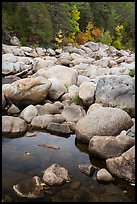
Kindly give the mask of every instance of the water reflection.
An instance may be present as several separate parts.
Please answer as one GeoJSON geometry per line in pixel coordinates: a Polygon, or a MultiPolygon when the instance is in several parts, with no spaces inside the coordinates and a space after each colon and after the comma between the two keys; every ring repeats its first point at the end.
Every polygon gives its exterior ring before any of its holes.
{"type": "Polygon", "coordinates": [[[122,188],[119,183],[112,183],[107,185],[99,184],[96,179],[96,175],[97,171],[90,177],[80,172],[78,168],[78,164],[85,164],[90,163],[101,168],[104,164],[88,153],[88,144],[83,144],[77,140],[75,135],[70,135],[68,138],[60,136],[52,135],[48,133],[44,132],[35,131],[36,137],[25,137],[27,136],[12,139],[4,137],[2,139],[2,187],[3,199],[8,193],[12,198],[14,202],[65,202],[63,201],[72,202],[112,202],[128,202],[135,200],[134,192],[134,188],[124,183],[121,184],[122,188]],[[71,182],[63,185],[52,188],[51,192],[45,193],[45,197],[41,199],[32,200],[19,198],[13,191],[12,186],[26,179],[31,178],[36,175],[42,178],[44,170],[54,163],[57,163],[67,169],[71,178],[71,182]],[[50,145],[52,144],[56,145],[60,147],[58,150],[39,146],[39,144],[46,144],[50,145]],[[123,193],[124,189],[127,191],[127,193],[123,193]]]}

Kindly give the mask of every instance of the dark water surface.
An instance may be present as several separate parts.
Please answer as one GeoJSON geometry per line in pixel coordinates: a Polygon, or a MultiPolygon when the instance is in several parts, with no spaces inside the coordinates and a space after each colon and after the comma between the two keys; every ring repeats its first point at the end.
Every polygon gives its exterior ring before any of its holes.
{"type": "Polygon", "coordinates": [[[24,136],[20,138],[16,138],[12,139],[4,136],[2,138],[2,195],[3,199],[9,197],[12,201],[10,202],[65,202],[63,201],[72,202],[135,202],[135,187],[131,186],[129,183],[122,181],[116,179],[113,183],[107,184],[106,185],[98,183],[96,179],[96,175],[97,171],[90,177],[80,172],[78,168],[78,164],[84,164],[91,163],[95,165],[99,168],[105,167],[104,162],[96,159],[88,153],[87,145],[81,143],[77,141],[75,135],[71,135],[67,138],[59,136],[52,135],[48,133],[44,132],[35,131],[36,135],[35,137],[28,137],[24,136]],[[15,193],[12,188],[12,186],[26,179],[31,178],[37,175],[42,179],[43,171],[54,163],[58,163],[59,165],[64,167],[68,170],[71,181],[60,186],[53,187],[51,191],[47,194],[46,192],[44,198],[38,199],[19,198],[15,193]],[[52,144],[57,145],[61,148],[57,150],[44,147],[38,146],[40,144],[52,144]]]}

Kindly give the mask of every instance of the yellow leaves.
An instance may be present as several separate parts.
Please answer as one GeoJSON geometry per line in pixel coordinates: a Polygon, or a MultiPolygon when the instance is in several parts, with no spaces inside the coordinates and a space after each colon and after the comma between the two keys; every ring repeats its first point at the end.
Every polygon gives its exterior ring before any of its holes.
{"type": "Polygon", "coordinates": [[[72,19],[76,21],[78,21],[80,18],[80,13],[77,8],[75,4],[73,7],[72,14],[72,19]]]}
{"type": "Polygon", "coordinates": [[[94,24],[89,22],[88,23],[86,27],[86,30],[91,30],[94,26],[94,24]]]}
{"type": "Polygon", "coordinates": [[[55,38],[55,39],[59,44],[62,43],[63,38],[63,34],[62,30],[59,30],[59,31],[56,37],[55,38]]]}
{"type": "Polygon", "coordinates": [[[120,36],[124,28],[123,25],[118,25],[115,27],[115,31],[118,36],[120,36]]]}

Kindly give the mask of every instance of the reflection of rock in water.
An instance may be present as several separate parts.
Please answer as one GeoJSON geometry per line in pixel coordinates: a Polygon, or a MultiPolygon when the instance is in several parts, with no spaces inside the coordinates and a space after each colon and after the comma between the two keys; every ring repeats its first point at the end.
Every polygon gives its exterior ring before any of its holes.
{"type": "Polygon", "coordinates": [[[75,145],[78,149],[79,151],[89,154],[88,148],[88,144],[85,144],[81,142],[76,138],[75,139],[75,145]]]}
{"type": "Polygon", "coordinates": [[[105,160],[100,159],[91,154],[89,154],[89,159],[91,163],[92,164],[97,167],[100,168],[106,168],[106,165],[105,160]]]}

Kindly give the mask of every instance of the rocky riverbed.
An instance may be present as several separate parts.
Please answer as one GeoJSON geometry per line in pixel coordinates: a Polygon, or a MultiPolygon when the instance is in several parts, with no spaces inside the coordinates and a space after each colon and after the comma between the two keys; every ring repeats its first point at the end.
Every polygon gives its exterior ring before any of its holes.
{"type": "MultiPolygon", "coordinates": [[[[3,137],[18,138],[26,136],[32,139],[36,131],[46,132],[57,135],[60,137],[68,137],[72,134],[76,134],[76,140],[87,147],[89,155],[101,160],[105,163],[105,168],[97,168],[94,164],[90,163],[78,164],[79,171],[88,177],[92,177],[96,173],[95,178],[100,185],[110,184],[119,179],[134,185],[135,181],[135,77],[134,73],[135,69],[135,54],[128,50],[119,50],[100,43],[89,42],[77,47],[70,45],[54,50],[50,48],[46,49],[14,46],[2,44],[2,73],[3,77],[2,94],[2,108],[3,112],[2,119],[2,129],[3,137]]],[[[12,186],[15,194],[20,197],[34,198],[40,198],[45,196],[45,192],[50,191],[49,189],[59,186],[68,185],[71,181],[71,175],[64,165],[60,166],[57,161],[43,169],[43,176],[35,175],[12,186]]],[[[60,149],[59,144],[38,144],[42,148],[49,148],[56,152],[60,149]]],[[[73,192],[67,194],[66,191],[61,195],[63,200],[67,195],[72,202],[73,200],[73,192]]],[[[79,181],[72,185],[79,185],[79,181]]]]}

